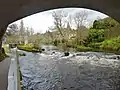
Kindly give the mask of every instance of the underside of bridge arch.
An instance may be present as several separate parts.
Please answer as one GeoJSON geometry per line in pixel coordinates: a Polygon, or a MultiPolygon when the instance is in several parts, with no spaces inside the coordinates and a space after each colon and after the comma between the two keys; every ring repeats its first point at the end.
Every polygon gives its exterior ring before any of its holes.
{"type": "Polygon", "coordinates": [[[4,0],[0,1],[0,26],[3,27],[7,25],[12,22],[27,16],[34,14],[38,12],[41,12],[47,10],[58,8],[66,7],[70,7],[87,8],[92,9],[98,11],[99,11],[108,15],[114,18],[119,21],[120,21],[120,7],[119,3],[120,5],[120,0],[4,0]]]}
{"type": "MultiPolygon", "coordinates": [[[[15,21],[30,15],[47,10],[58,8],[60,8],[65,7],[63,8],[70,7],[87,8],[102,12],[103,13],[108,15],[120,22],[120,0],[0,0],[0,42],[2,41],[2,37],[4,34],[6,30],[8,24],[9,24],[15,21]]],[[[7,86],[4,86],[4,89],[1,90],[6,90],[6,88],[7,86]]],[[[0,52],[1,50],[1,42],[0,44],[0,52]]],[[[6,85],[8,84],[4,83],[2,84],[6,85]]],[[[7,83],[7,79],[5,80],[7,83]]],[[[6,79],[7,77],[7,76],[5,77],[6,79]]]]}
{"type": "MultiPolygon", "coordinates": [[[[81,8],[85,8],[92,9],[98,11],[99,11],[110,16],[118,21],[120,21],[120,7],[119,3],[120,5],[120,0],[1,0],[0,3],[0,38],[1,36],[2,37],[5,31],[5,28],[7,28],[7,25],[15,21],[30,15],[47,10],[59,8],[76,7],[81,8]]],[[[1,38],[0,39],[1,41],[1,38]]]]}

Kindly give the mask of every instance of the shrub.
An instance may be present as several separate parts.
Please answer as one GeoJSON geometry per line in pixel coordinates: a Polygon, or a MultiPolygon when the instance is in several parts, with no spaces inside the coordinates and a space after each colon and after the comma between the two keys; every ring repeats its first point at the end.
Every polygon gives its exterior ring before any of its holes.
{"type": "Polygon", "coordinates": [[[89,36],[87,38],[87,42],[90,43],[95,43],[104,41],[104,30],[102,29],[90,29],[89,32],[89,36]]]}
{"type": "Polygon", "coordinates": [[[56,47],[58,45],[58,41],[56,40],[53,42],[56,47]]]}
{"type": "Polygon", "coordinates": [[[101,47],[101,49],[112,51],[120,51],[120,37],[116,37],[118,38],[115,38],[103,41],[101,47]]]}

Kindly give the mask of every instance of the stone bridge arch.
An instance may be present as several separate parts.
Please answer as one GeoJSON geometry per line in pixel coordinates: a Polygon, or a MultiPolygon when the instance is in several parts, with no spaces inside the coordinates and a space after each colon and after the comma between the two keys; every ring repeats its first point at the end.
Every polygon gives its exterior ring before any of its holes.
{"type": "MultiPolygon", "coordinates": [[[[4,34],[8,25],[9,24],[15,21],[30,15],[47,10],[58,8],[74,7],[83,8],[93,9],[94,10],[99,11],[110,16],[120,22],[120,0],[1,0],[0,3],[0,42],[2,41],[2,37],[4,34]]],[[[7,90],[4,88],[8,87],[6,85],[8,84],[4,83],[1,85],[5,84],[4,85],[2,90],[7,90]]],[[[7,83],[7,76],[4,76],[4,79],[2,76],[1,78],[5,80],[7,83]]],[[[1,50],[1,42],[0,44],[0,52],[1,50]]],[[[2,67],[1,69],[3,69],[2,67]]]]}
{"type": "Polygon", "coordinates": [[[98,11],[99,11],[112,17],[119,21],[120,21],[120,16],[119,18],[120,14],[120,1],[118,0],[3,0],[1,1],[0,2],[0,27],[4,27],[9,24],[15,21],[30,15],[40,12],[47,10],[59,8],[73,7],[84,8],[92,9],[98,11]]]}
{"type": "MultiPolygon", "coordinates": [[[[99,11],[112,17],[118,21],[120,21],[120,7],[119,3],[120,5],[120,0],[1,0],[0,3],[0,37],[3,36],[3,32],[4,33],[7,26],[9,24],[15,21],[30,15],[47,10],[59,8],[73,7],[84,8],[92,9],[98,11],[99,11]]],[[[1,41],[1,37],[0,39],[1,41]]]]}

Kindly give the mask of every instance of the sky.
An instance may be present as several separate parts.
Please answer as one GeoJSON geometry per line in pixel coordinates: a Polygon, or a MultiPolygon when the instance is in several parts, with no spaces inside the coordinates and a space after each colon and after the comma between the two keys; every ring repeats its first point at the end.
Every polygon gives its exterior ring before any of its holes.
{"type": "MultiPolygon", "coordinates": [[[[76,12],[80,12],[84,10],[84,11],[88,12],[88,16],[87,21],[88,27],[94,20],[98,19],[102,19],[108,16],[104,14],[96,11],[82,8],[63,8],[61,9],[57,9],[46,11],[31,15],[31,16],[26,17],[22,19],[24,22],[25,27],[30,27],[30,28],[32,27],[33,28],[35,33],[40,32],[38,33],[42,33],[47,32],[45,31],[49,29],[48,28],[53,26],[54,24],[54,20],[52,16],[52,12],[54,11],[58,11],[61,10],[68,14],[68,15],[72,15],[73,16],[76,12]]],[[[19,26],[20,20],[17,21],[13,23],[17,23],[19,26]]],[[[74,28],[74,25],[73,26],[74,28]]]]}

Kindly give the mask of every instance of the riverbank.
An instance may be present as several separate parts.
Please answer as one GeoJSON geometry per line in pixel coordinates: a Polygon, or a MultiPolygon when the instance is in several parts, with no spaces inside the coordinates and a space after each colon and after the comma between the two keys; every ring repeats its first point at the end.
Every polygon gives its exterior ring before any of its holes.
{"type": "Polygon", "coordinates": [[[87,51],[100,52],[104,52],[111,53],[120,54],[120,37],[114,37],[116,38],[107,39],[102,42],[92,42],[85,46],[86,45],[73,45],[76,50],[77,51],[82,52],[80,51],[85,51],[83,52],[87,51]]]}
{"type": "MultiPolygon", "coordinates": [[[[96,44],[98,45],[95,44],[91,46],[90,47],[81,45],[75,45],[69,48],[67,47],[66,46],[67,50],[67,51],[72,52],[98,52],[109,53],[113,53],[119,55],[120,53],[120,51],[119,51],[115,49],[110,49],[106,47],[105,47],[101,44],[96,44]]],[[[57,46],[59,50],[64,52],[65,51],[62,47],[58,46],[57,46]]],[[[114,48],[114,47],[113,46],[113,48],[114,48]]]]}
{"type": "Polygon", "coordinates": [[[8,58],[8,53],[10,53],[10,52],[9,48],[7,44],[4,44],[2,47],[2,51],[0,51],[0,62],[6,58],[7,56],[8,58]]]}
{"type": "MultiPolygon", "coordinates": [[[[78,52],[89,52],[87,51],[96,52],[100,52],[111,53],[120,54],[120,52],[116,50],[112,50],[99,48],[86,47],[84,46],[78,45],[73,48],[69,48],[68,50],[69,52],[73,51],[78,52]]],[[[42,52],[41,49],[35,48],[33,46],[29,45],[18,45],[17,49],[18,48],[20,50],[26,51],[29,52],[40,52],[41,53],[42,52]]],[[[60,47],[58,47],[58,50],[63,51],[65,51],[60,47]]]]}
{"type": "Polygon", "coordinates": [[[0,62],[6,58],[8,56],[4,53],[0,52],[0,62]]]}
{"type": "Polygon", "coordinates": [[[19,45],[16,47],[20,50],[23,50],[29,52],[41,52],[40,48],[36,47],[35,48],[32,44],[28,44],[26,45],[19,45]]]}
{"type": "Polygon", "coordinates": [[[120,54],[120,51],[107,49],[101,48],[95,48],[82,46],[78,46],[74,48],[76,49],[75,50],[79,52],[89,52],[87,51],[96,52],[100,52],[109,53],[120,54]]]}
{"type": "MultiPolygon", "coordinates": [[[[111,39],[98,43],[92,43],[87,46],[79,45],[73,45],[70,47],[65,46],[61,45],[55,46],[59,49],[58,50],[65,52],[63,51],[73,52],[71,51],[75,52],[73,51],[78,52],[89,52],[87,51],[96,52],[100,52],[111,53],[120,54],[120,45],[119,44],[120,38],[113,38],[115,39],[111,39]]],[[[42,51],[40,47],[37,47],[31,44],[26,44],[28,45],[19,45],[17,46],[19,50],[23,50],[29,52],[40,52],[41,54],[42,51]]]]}

